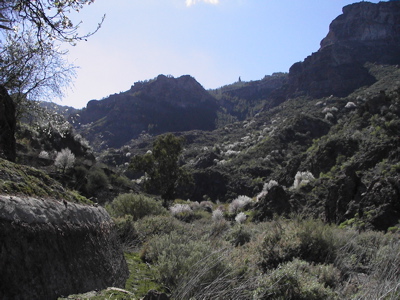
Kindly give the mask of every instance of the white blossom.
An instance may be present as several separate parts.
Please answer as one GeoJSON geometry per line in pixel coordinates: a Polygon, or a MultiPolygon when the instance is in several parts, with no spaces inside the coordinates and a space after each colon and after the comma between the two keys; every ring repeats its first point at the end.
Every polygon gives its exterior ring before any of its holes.
{"type": "Polygon", "coordinates": [[[240,224],[244,223],[246,221],[247,217],[242,211],[241,213],[240,213],[235,217],[235,221],[240,224]]]}
{"type": "Polygon", "coordinates": [[[224,219],[224,216],[222,210],[218,209],[217,209],[213,211],[212,215],[212,219],[215,223],[216,222],[220,221],[224,219]]]}
{"type": "Polygon", "coordinates": [[[311,181],[315,179],[311,172],[307,171],[303,172],[298,171],[296,175],[295,174],[295,179],[292,187],[296,189],[303,185],[307,184],[311,181]]]}
{"type": "Polygon", "coordinates": [[[63,172],[73,166],[75,162],[75,156],[68,147],[67,149],[63,149],[59,152],[58,152],[54,163],[56,167],[60,168],[63,172]]]}

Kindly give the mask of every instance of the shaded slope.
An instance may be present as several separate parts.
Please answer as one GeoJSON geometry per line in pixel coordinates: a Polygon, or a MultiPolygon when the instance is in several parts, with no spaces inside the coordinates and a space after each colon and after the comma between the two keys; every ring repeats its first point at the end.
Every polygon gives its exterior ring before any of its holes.
{"type": "Polygon", "coordinates": [[[86,109],[72,118],[77,129],[90,141],[100,148],[115,147],[120,147],[132,139],[137,138],[141,133],[158,134],[173,131],[184,131],[197,129],[202,130],[211,130],[215,128],[218,106],[214,98],[194,79],[189,76],[174,78],[159,75],[155,80],[141,83],[136,83],[129,91],[111,96],[101,101],[93,100],[88,103],[86,109]]]}

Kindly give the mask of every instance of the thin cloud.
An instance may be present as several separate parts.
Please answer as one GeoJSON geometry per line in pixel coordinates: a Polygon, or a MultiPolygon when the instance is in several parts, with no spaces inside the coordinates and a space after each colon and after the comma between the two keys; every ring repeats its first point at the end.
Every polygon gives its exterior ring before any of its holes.
{"type": "Polygon", "coordinates": [[[219,4],[219,0],[186,0],[186,6],[189,7],[198,3],[199,2],[204,2],[210,4],[216,5],[219,4]]]}

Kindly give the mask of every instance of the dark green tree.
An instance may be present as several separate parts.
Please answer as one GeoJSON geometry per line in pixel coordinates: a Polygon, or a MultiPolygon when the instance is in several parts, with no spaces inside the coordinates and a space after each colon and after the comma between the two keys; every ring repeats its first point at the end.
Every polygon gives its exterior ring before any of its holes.
{"type": "Polygon", "coordinates": [[[183,149],[183,139],[176,137],[171,133],[161,136],[156,139],[153,145],[153,150],[143,155],[137,155],[133,157],[130,164],[130,168],[135,171],[141,171],[146,173],[146,179],[144,183],[144,188],[149,192],[160,194],[166,204],[168,200],[174,199],[178,186],[187,186],[191,184],[191,177],[188,171],[179,166],[179,157],[183,149]]]}

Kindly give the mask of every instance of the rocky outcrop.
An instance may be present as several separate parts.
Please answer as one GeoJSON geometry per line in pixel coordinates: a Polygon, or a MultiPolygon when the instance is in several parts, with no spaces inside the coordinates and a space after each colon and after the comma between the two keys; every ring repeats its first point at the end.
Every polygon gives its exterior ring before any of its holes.
{"type": "Polygon", "coordinates": [[[377,4],[366,2],[361,2],[343,7],[343,14],[339,16],[331,23],[329,33],[321,42],[321,50],[338,42],[347,42],[352,41],[374,43],[380,43],[385,40],[390,43],[395,42],[399,42],[400,38],[400,1],[391,1],[387,2],[381,2],[377,4]]]}
{"type": "Polygon", "coordinates": [[[16,127],[15,107],[13,101],[4,87],[0,85],[0,157],[4,158],[11,161],[15,161],[16,157],[16,141],[14,135],[16,127]]]}
{"type": "Polygon", "coordinates": [[[374,83],[376,80],[364,66],[366,62],[382,64],[400,64],[400,58],[398,54],[400,50],[400,2],[396,1],[380,2],[376,4],[367,2],[361,2],[343,7],[343,14],[339,16],[331,23],[328,35],[322,40],[320,49],[302,61],[295,64],[290,68],[289,77],[289,95],[304,94],[314,97],[320,97],[332,95],[341,96],[346,96],[357,88],[374,83]]]}
{"type": "Polygon", "coordinates": [[[60,296],[100,289],[112,286],[123,287],[128,275],[128,269],[116,235],[113,228],[113,223],[109,215],[103,208],[82,205],[54,199],[39,199],[30,197],[0,196],[0,268],[1,272],[0,291],[0,299],[56,299],[60,296]]]}

